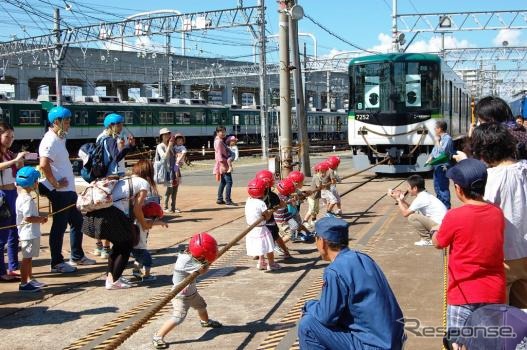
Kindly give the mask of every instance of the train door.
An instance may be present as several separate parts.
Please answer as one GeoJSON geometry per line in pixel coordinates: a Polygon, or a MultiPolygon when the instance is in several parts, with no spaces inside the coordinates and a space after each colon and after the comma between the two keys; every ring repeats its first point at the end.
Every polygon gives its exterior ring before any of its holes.
{"type": "Polygon", "coordinates": [[[140,113],[141,135],[137,135],[139,136],[144,137],[155,137],[153,123],[153,111],[148,110],[144,110],[140,112],[140,113]]]}

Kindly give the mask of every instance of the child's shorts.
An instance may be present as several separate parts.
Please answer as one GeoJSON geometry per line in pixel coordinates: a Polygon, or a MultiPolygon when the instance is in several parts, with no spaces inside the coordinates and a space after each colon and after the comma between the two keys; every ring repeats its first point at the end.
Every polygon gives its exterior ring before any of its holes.
{"type": "Polygon", "coordinates": [[[337,199],[333,193],[329,190],[322,190],[321,193],[321,198],[325,200],[329,205],[336,204],[338,203],[337,199]]]}
{"type": "Polygon", "coordinates": [[[206,303],[199,293],[197,292],[189,296],[177,296],[172,299],[173,311],[172,317],[176,324],[182,323],[186,317],[188,311],[190,307],[196,310],[201,310],[206,309],[207,305],[206,303]]]}
{"type": "Polygon", "coordinates": [[[29,240],[22,240],[20,241],[21,245],[22,258],[32,258],[37,257],[39,256],[40,244],[40,237],[29,240]]]}
{"type": "Polygon", "coordinates": [[[132,249],[132,253],[136,261],[145,267],[149,268],[152,267],[152,259],[151,255],[147,249],[132,249]]]}
{"type": "Polygon", "coordinates": [[[308,202],[308,213],[315,216],[319,213],[319,199],[314,199],[310,197],[307,198],[308,202]]]}

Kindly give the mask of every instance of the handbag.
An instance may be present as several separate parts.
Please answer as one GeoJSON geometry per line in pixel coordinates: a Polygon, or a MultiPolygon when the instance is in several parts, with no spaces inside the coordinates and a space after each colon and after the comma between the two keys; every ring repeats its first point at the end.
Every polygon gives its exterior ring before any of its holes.
{"type": "Polygon", "coordinates": [[[167,171],[166,160],[163,161],[159,155],[157,150],[156,148],[156,152],[153,166],[154,168],[154,180],[156,184],[163,184],[166,182],[167,176],[167,171]]]}

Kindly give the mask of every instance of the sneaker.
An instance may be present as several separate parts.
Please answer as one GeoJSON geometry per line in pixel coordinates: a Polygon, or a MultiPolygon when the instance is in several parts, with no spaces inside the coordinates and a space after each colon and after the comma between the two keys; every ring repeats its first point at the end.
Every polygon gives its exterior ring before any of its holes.
{"type": "Polygon", "coordinates": [[[176,208],[171,211],[174,213],[181,213],[181,210],[177,208],[176,208]]]}
{"type": "Polygon", "coordinates": [[[431,240],[429,239],[421,239],[421,240],[414,243],[415,246],[433,246],[433,244],[431,240]]]}
{"type": "Polygon", "coordinates": [[[37,292],[41,291],[41,288],[34,285],[29,282],[30,283],[24,284],[26,285],[20,284],[19,287],[19,291],[24,292],[37,292]]]}
{"type": "Polygon", "coordinates": [[[304,241],[301,239],[301,235],[298,233],[291,233],[291,242],[295,243],[302,242],[304,241]]]}
{"type": "Polygon", "coordinates": [[[274,253],[275,253],[281,256],[285,255],[285,253],[279,246],[275,246],[274,249],[274,253]]]}
{"type": "Polygon", "coordinates": [[[110,284],[109,284],[107,280],[106,285],[106,289],[109,290],[123,289],[127,289],[133,287],[129,284],[124,282],[120,279],[116,281],[110,284]]]}
{"type": "Polygon", "coordinates": [[[258,261],[257,265],[256,263],[256,268],[259,270],[265,270],[267,267],[267,263],[264,261],[258,261]]]}
{"type": "Polygon", "coordinates": [[[155,335],[152,338],[152,343],[155,349],[164,349],[168,348],[168,344],[166,343],[162,337],[155,335]]]}
{"type": "Polygon", "coordinates": [[[152,282],[157,280],[157,277],[154,275],[146,275],[148,276],[143,276],[142,278],[142,282],[152,282]]]}
{"type": "Polygon", "coordinates": [[[38,288],[46,287],[47,285],[46,283],[40,282],[35,279],[33,279],[29,281],[29,283],[38,288]]]}
{"type": "Polygon", "coordinates": [[[85,256],[84,256],[79,260],[75,260],[71,259],[69,263],[69,264],[73,266],[84,265],[95,265],[96,263],[96,261],[85,256]]]}
{"type": "Polygon", "coordinates": [[[136,269],[134,268],[132,272],[132,275],[139,280],[143,280],[143,274],[141,270],[140,269],[136,269]]]}
{"type": "Polygon", "coordinates": [[[231,201],[229,201],[225,203],[225,205],[233,207],[236,207],[237,205],[237,204],[231,201]]]}
{"type": "Polygon", "coordinates": [[[280,266],[279,264],[275,262],[271,264],[268,264],[267,267],[267,271],[272,271],[277,270],[281,268],[281,264],[280,266]]]}
{"type": "Polygon", "coordinates": [[[215,320],[209,319],[208,321],[204,321],[200,320],[200,323],[202,327],[207,328],[219,328],[223,326],[221,323],[215,320]]]}
{"type": "Polygon", "coordinates": [[[221,205],[225,204],[225,201],[221,200],[217,200],[216,203],[217,204],[221,205]]]}
{"type": "Polygon", "coordinates": [[[64,273],[71,273],[76,271],[77,269],[76,267],[71,265],[71,264],[64,262],[59,264],[58,264],[51,268],[51,272],[64,273]]]}

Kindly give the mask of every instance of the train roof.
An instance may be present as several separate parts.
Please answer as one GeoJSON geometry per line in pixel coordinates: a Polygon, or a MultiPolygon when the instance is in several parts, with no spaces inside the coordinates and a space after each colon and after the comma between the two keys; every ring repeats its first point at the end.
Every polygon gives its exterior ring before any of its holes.
{"type": "Polygon", "coordinates": [[[358,57],[351,59],[349,65],[364,64],[368,63],[385,62],[389,61],[392,62],[416,61],[433,62],[439,63],[441,60],[439,56],[433,54],[421,53],[389,53],[385,54],[380,54],[370,55],[358,57]]]}

